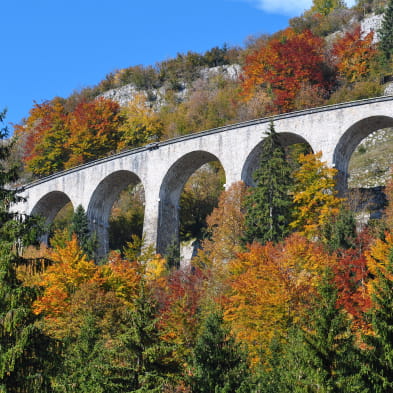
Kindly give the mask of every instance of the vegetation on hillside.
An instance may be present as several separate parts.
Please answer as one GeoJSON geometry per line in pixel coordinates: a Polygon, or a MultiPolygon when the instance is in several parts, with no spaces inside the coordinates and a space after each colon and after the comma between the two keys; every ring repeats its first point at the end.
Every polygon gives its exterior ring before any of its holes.
{"type": "MultiPolygon", "coordinates": [[[[17,195],[5,185],[18,182],[15,161],[21,156],[25,173],[38,177],[124,149],[234,121],[346,99],[377,94],[380,76],[391,71],[390,51],[373,43],[371,35],[362,36],[357,26],[340,35],[324,39],[345,16],[351,20],[368,7],[376,7],[377,1],[359,1],[355,9],[347,10],[339,0],[314,0],[312,8],[291,22],[291,27],[272,36],[251,39],[245,49],[217,48],[200,55],[191,52],[153,67],[134,67],[114,73],[96,88],[86,89],[66,99],[58,98],[34,106],[28,119],[16,128],[17,146],[1,143],[7,132],[0,130],[0,391],[16,393],[45,392],[71,393],[88,392],[237,393],[336,392],[367,393],[392,391],[393,183],[392,177],[386,188],[388,203],[383,219],[357,229],[350,201],[336,196],[335,170],[326,166],[318,152],[311,154],[305,146],[282,147],[272,124],[264,140],[260,162],[253,176],[255,186],[250,189],[240,182],[223,191],[223,171],[216,162],[204,166],[191,177],[181,198],[182,239],[201,238],[201,249],[189,265],[179,268],[177,249],[165,256],[155,255],[142,240],[120,232],[126,228],[141,235],[144,197],[142,185],[131,185],[114,204],[112,218],[111,251],[105,260],[96,260],[97,238],[89,231],[87,215],[82,207],[65,208],[51,235],[50,245],[33,245],[40,235],[36,220],[8,212],[17,195]],[[119,86],[132,82],[140,92],[126,108],[96,95],[105,89],[119,86]],[[218,74],[201,79],[205,66],[242,64],[241,78],[235,79],[218,74]],[[145,92],[154,93],[164,87],[165,100],[156,105],[145,92]],[[299,48],[307,48],[308,57],[299,48]]],[[[383,26],[387,38],[393,31],[387,22],[383,26]]]]}

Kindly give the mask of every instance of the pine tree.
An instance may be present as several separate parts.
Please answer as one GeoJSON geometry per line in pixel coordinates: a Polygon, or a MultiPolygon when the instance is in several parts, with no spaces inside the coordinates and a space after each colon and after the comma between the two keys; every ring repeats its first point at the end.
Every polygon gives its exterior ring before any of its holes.
{"type": "Polygon", "coordinates": [[[246,220],[245,241],[251,243],[255,240],[263,244],[269,241],[277,242],[283,239],[289,232],[289,225],[291,214],[292,200],[290,194],[290,189],[292,185],[291,170],[286,160],[285,151],[279,140],[278,136],[275,131],[273,123],[271,123],[269,131],[263,143],[259,167],[255,172],[253,176],[256,185],[251,190],[245,201],[246,215],[246,220]]]}
{"type": "Polygon", "coordinates": [[[191,362],[191,372],[190,383],[193,393],[228,393],[236,392],[247,378],[247,365],[243,353],[230,335],[228,330],[223,325],[223,319],[220,312],[212,311],[207,317],[202,327],[193,352],[191,362]]]}
{"type": "Polygon", "coordinates": [[[88,257],[89,258],[93,258],[97,247],[97,239],[95,234],[91,234],[88,223],[88,219],[84,209],[80,204],[76,209],[76,210],[72,218],[72,221],[70,229],[70,234],[75,233],[81,248],[88,257]]]}
{"type": "MultiPolygon", "coordinates": [[[[7,135],[6,127],[0,130],[0,391],[10,393],[26,393],[51,392],[49,377],[55,363],[52,356],[53,342],[39,330],[36,324],[38,318],[33,314],[31,306],[37,295],[37,290],[24,286],[17,276],[16,270],[18,266],[26,264],[25,260],[19,255],[19,247],[25,245],[25,240],[29,238],[31,221],[26,217],[24,221],[16,214],[10,213],[10,205],[20,200],[15,190],[10,189],[8,185],[17,179],[17,172],[15,167],[7,167],[7,161],[12,145],[4,139],[7,135]]],[[[0,123],[4,118],[4,111],[0,116],[0,123]]]]}
{"type": "Polygon", "coordinates": [[[143,279],[141,280],[139,296],[135,301],[135,308],[129,313],[128,322],[119,338],[123,344],[123,349],[128,355],[128,359],[130,371],[129,373],[131,382],[127,387],[129,391],[141,393],[158,393],[162,391],[163,387],[172,383],[175,375],[179,372],[180,367],[173,355],[174,348],[162,340],[157,325],[158,321],[156,317],[156,305],[143,279]]]}
{"type": "Polygon", "coordinates": [[[366,336],[365,340],[371,349],[368,351],[367,362],[368,369],[366,374],[370,385],[372,387],[371,391],[377,393],[383,393],[393,392],[393,249],[390,251],[389,260],[385,271],[379,270],[374,282],[372,296],[373,306],[371,310],[371,321],[374,334],[366,336]]]}
{"type": "Polygon", "coordinates": [[[312,312],[310,318],[310,326],[306,329],[295,329],[290,338],[288,348],[283,356],[281,377],[284,388],[283,392],[295,392],[302,393],[317,392],[332,393],[365,392],[361,377],[361,364],[360,352],[355,345],[354,336],[351,332],[349,322],[342,309],[337,307],[337,291],[332,282],[332,274],[327,271],[318,289],[319,294],[318,305],[312,312]]]}
{"type": "Polygon", "coordinates": [[[133,379],[132,370],[122,352],[120,347],[116,346],[116,339],[111,339],[109,345],[105,345],[105,341],[100,326],[98,315],[87,314],[78,336],[76,337],[67,337],[64,341],[64,346],[63,361],[61,367],[61,372],[56,377],[54,383],[55,391],[61,393],[67,392],[68,393],[121,393],[130,391],[129,387],[133,379]]]}
{"type": "Polygon", "coordinates": [[[379,31],[379,39],[380,37],[379,47],[386,60],[390,60],[393,52],[393,0],[389,0],[387,7],[385,10],[384,17],[382,23],[381,29],[379,31]]]}

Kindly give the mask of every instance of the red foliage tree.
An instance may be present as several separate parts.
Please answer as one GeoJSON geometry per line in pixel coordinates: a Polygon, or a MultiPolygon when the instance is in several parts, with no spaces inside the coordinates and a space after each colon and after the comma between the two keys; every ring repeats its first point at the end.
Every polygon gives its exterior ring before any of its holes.
{"type": "Polygon", "coordinates": [[[248,99],[261,87],[270,90],[273,98],[272,107],[274,111],[286,112],[294,109],[294,102],[302,87],[306,84],[327,90],[331,82],[325,78],[324,70],[326,67],[324,63],[324,39],[313,35],[308,29],[297,35],[293,29],[288,28],[278,36],[273,38],[267,42],[266,46],[250,54],[246,59],[243,76],[243,93],[248,99]]]}
{"type": "Polygon", "coordinates": [[[69,116],[68,123],[70,130],[70,137],[67,144],[70,154],[70,159],[65,163],[66,168],[81,164],[103,156],[111,152],[115,152],[120,138],[118,130],[120,123],[120,118],[119,114],[120,108],[116,102],[102,98],[87,102],[81,102],[69,116]]]}

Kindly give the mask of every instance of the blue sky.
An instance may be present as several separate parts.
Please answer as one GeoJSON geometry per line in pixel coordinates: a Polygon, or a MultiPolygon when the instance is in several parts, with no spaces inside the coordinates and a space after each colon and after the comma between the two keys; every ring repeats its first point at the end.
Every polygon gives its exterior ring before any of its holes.
{"type": "Polygon", "coordinates": [[[312,0],[201,0],[197,1],[181,0],[147,0],[143,1],[135,0],[13,0],[4,2],[1,7],[0,33],[3,38],[1,43],[0,82],[0,109],[8,108],[7,123],[18,123],[27,115],[34,101],[40,102],[58,96],[66,97],[75,90],[96,84],[112,71],[137,64],[149,65],[190,50],[200,52],[225,43],[229,45],[242,45],[248,36],[274,32],[287,26],[290,17],[299,15],[312,4],[312,0]]]}

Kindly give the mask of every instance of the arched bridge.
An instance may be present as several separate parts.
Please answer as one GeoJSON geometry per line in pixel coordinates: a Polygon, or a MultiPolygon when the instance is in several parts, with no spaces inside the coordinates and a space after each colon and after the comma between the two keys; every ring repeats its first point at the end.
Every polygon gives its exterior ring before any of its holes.
{"type": "Polygon", "coordinates": [[[75,209],[79,204],[85,208],[92,230],[96,231],[101,245],[100,253],[105,254],[108,249],[108,226],[111,209],[120,192],[130,184],[139,182],[143,185],[145,197],[144,234],[147,243],[155,245],[158,252],[164,252],[169,244],[178,236],[179,220],[179,200],[182,189],[190,175],[202,165],[211,161],[219,161],[225,172],[227,187],[234,182],[242,180],[248,184],[252,184],[252,172],[256,168],[265,133],[272,121],[283,143],[287,145],[303,142],[308,142],[314,152],[322,151],[323,160],[339,169],[339,189],[345,189],[350,157],[360,141],[371,133],[379,129],[393,126],[393,96],[370,99],[310,109],[241,123],[184,136],[124,152],[55,174],[25,186],[23,193],[28,201],[14,207],[22,213],[43,215],[50,223],[65,204],[71,202],[75,209]]]}

